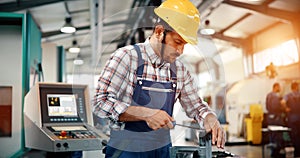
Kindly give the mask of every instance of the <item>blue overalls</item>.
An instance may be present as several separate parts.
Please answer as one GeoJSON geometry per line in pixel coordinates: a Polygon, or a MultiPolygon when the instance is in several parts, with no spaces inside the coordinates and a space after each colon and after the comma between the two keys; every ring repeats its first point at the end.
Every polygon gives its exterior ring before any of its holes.
{"type": "MultiPolygon", "coordinates": [[[[123,130],[115,131],[117,130],[112,130],[109,142],[106,151],[106,158],[150,158],[169,158],[169,149],[172,145],[170,135],[170,130],[166,129],[153,130],[149,127],[145,121],[137,121],[135,122],[126,122],[123,130]]],[[[176,68],[175,63],[172,63],[170,67],[171,69],[171,81],[165,82],[158,82],[146,80],[142,77],[144,69],[144,61],[141,54],[140,48],[136,45],[134,45],[138,55],[138,68],[136,73],[137,77],[137,82],[135,86],[131,105],[136,106],[143,106],[154,109],[160,109],[166,111],[172,117],[174,102],[175,104],[176,84],[176,68]]]]}
{"type": "Polygon", "coordinates": [[[289,128],[290,126],[291,130],[291,138],[293,145],[295,148],[295,157],[299,157],[300,155],[300,140],[299,136],[300,132],[299,128],[300,126],[300,93],[298,92],[293,92],[289,93],[287,98],[284,99],[287,99],[287,106],[290,107],[291,110],[290,111],[287,115],[288,120],[287,122],[289,128]]]}

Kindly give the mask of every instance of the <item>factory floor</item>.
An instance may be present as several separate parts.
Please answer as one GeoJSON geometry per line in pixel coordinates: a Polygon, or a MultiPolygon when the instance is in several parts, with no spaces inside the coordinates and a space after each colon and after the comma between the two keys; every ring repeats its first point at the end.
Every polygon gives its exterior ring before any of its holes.
{"type": "MultiPolygon", "coordinates": [[[[235,145],[233,146],[227,146],[226,145],[225,150],[238,156],[238,157],[245,158],[262,158],[262,150],[261,146],[245,145],[235,145]]],[[[29,152],[20,157],[25,158],[44,158],[46,157],[46,153],[41,151],[33,150],[29,152]]],[[[104,155],[100,152],[97,152],[93,153],[97,155],[93,156],[85,156],[85,155],[82,157],[87,157],[87,158],[91,157],[104,158],[104,155]]],[[[213,151],[219,150],[214,147],[213,146],[213,151]]],[[[265,158],[269,158],[271,156],[267,156],[267,154],[265,154],[265,158]]]]}

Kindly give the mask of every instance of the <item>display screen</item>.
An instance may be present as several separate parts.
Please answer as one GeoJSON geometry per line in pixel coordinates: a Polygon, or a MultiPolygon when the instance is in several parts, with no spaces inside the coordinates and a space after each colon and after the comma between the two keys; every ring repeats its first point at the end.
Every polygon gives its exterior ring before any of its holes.
{"type": "Polygon", "coordinates": [[[77,112],[76,97],[74,94],[47,94],[48,116],[65,116],[70,117],[74,116],[75,117],[77,116],[77,112]]]}
{"type": "Polygon", "coordinates": [[[85,101],[87,97],[85,91],[87,86],[66,85],[64,86],[52,84],[47,84],[43,85],[40,85],[39,89],[40,93],[40,102],[42,114],[42,120],[43,124],[46,123],[70,123],[87,122],[86,106],[88,106],[85,101]]]}

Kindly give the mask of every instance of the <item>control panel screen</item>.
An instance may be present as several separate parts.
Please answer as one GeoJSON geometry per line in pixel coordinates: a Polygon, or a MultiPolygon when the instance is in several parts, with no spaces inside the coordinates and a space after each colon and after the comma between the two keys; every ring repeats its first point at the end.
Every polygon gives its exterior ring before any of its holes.
{"type": "Polygon", "coordinates": [[[76,117],[77,116],[77,112],[76,97],[74,94],[47,94],[48,116],[68,116],[72,117],[72,116],[76,117]]]}
{"type": "Polygon", "coordinates": [[[85,86],[67,85],[63,86],[54,84],[52,85],[40,85],[39,89],[40,93],[40,103],[42,115],[42,123],[76,123],[87,122],[86,106],[88,106],[85,101],[87,96],[85,92],[87,87],[85,86]]]}

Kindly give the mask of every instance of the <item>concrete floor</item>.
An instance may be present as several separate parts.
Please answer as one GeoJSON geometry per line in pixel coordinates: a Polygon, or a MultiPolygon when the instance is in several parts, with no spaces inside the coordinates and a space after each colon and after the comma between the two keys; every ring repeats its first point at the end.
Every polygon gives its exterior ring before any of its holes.
{"type": "MultiPolygon", "coordinates": [[[[243,145],[237,145],[233,146],[227,146],[226,145],[225,150],[236,155],[241,158],[262,158],[262,150],[261,146],[243,145]]],[[[45,158],[46,156],[45,152],[33,150],[32,151],[27,153],[22,156],[22,158],[45,158]]],[[[103,158],[104,156],[100,151],[96,151],[92,153],[86,153],[82,156],[85,158],[95,158],[95,157],[99,158],[103,158]]],[[[213,152],[219,150],[214,147],[213,148],[213,152]]],[[[271,156],[265,156],[265,158],[269,158],[271,156]]]]}

